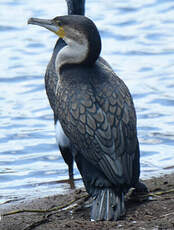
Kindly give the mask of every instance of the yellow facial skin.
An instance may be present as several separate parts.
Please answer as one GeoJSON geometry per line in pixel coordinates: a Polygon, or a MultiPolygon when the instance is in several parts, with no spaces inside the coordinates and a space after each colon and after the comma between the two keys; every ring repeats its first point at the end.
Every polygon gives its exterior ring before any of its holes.
{"type": "Polygon", "coordinates": [[[65,32],[63,28],[64,27],[59,27],[59,29],[56,33],[60,38],[64,38],[65,34],[65,32]]]}

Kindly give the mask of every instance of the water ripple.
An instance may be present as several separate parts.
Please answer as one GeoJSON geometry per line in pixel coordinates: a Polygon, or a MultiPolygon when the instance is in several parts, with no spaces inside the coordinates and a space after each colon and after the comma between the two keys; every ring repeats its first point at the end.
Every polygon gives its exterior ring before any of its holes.
{"type": "MultiPolygon", "coordinates": [[[[60,15],[66,13],[66,6],[65,1],[50,0],[49,2],[38,0],[33,1],[9,0],[1,0],[0,5],[1,9],[0,40],[1,57],[0,94],[0,182],[0,204],[6,201],[45,196],[70,189],[66,182],[59,183],[56,181],[65,180],[68,174],[67,167],[62,159],[55,140],[53,117],[44,88],[44,73],[56,40],[56,36],[41,28],[28,26],[26,21],[30,17],[48,18],[56,16],[58,11],[60,15]]],[[[173,114],[174,102],[174,85],[173,81],[174,65],[174,50],[173,41],[174,21],[173,17],[174,5],[173,0],[153,0],[141,1],[135,0],[117,1],[113,0],[109,1],[101,0],[99,5],[97,0],[86,0],[86,14],[95,21],[101,33],[103,46],[102,55],[112,66],[117,73],[127,84],[132,94],[137,112],[138,133],[141,152],[141,176],[144,178],[172,171],[174,163],[174,118],[173,114]]],[[[75,177],[79,177],[79,172],[75,167],[75,177]]],[[[80,186],[82,182],[78,181],[76,186],[80,186]]]]}

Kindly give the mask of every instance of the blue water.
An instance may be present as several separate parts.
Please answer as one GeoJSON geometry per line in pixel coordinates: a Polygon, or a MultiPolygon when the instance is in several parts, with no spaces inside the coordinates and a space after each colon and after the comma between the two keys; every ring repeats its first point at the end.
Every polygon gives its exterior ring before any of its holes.
{"type": "MultiPolygon", "coordinates": [[[[52,111],[49,106],[44,87],[44,73],[52,52],[56,39],[55,35],[42,28],[27,25],[27,18],[32,17],[50,18],[60,15],[66,14],[66,3],[62,0],[51,0],[47,1],[35,0],[28,1],[16,0],[0,0],[0,54],[1,58],[0,65],[0,204],[10,200],[16,200],[37,197],[41,197],[62,192],[68,191],[69,187],[68,183],[60,183],[56,181],[67,179],[67,168],[56,145],[52,111]]],[[[174,168],[174,54],[174,1],[154,0],[141,1],[137,0],[112,0],[108,1],[100,0],[86,0],[86,14],[95,21],[101,33],[103,46],[102,55],[112,66],[117,73],[127,84],[133,96],[136,108],[138,121],[138,132],[141,149],[141,177],[146,178],[172,172],[174,168]]],[[[75,178],[79,177],[78,169],[75,169],[75,178]]],[[[83,182],[79,181],[76,185],[80,186],[83,182]]]]}

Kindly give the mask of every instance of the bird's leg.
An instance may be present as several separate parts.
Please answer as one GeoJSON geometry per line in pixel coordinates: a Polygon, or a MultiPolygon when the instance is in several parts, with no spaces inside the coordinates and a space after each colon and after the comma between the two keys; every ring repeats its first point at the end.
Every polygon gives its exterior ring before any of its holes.
{"type": "Polygon", "coordinates": [[[73,158],[72,149],[69,147],[64,147],[59,145],[59,150],[60,148],[61,153],[66,164],[68,165],[69,179],[70,188],[73,189],[75,188],[73,173],[73,160],[74,162],[73,158]]]}
{"type": "Polygon", "coordinates": [[[70,187],[71,189],[75,189],[74,177],[73,170],[73,161],[71,165],[70,163],[68,166],[69,176],[69,181],[70,187]]]}

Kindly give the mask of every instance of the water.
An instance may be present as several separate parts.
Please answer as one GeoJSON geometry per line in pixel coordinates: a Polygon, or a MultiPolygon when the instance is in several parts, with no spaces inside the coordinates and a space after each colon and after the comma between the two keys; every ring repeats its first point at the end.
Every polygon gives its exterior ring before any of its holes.
{"type": "MultiPolygon", "coordinates": [[[[51,18],[57,15],[62,15],[66,13],[66,5],[64,1],[51,0],[45,1],[0,0],[1,17],[0,26],[0,51],[1,57],[0,70],[0,203],[12,200],[46,196],[52,194],[68,191],[69,187],[68,183],[57,183],[57,181],[67,179],[67,168],[61,157],[56,145],[52,111],[49,106],[44,87],[44,73],[52,52],[56,39],[55,35],[42,28],[27,25],[27,18],[32,17],[51,18]]],[[[145,178],[171,172],[174,168],[174,108],[174,47],[173,42],[174,20],[174,1],[152,0],[143,1],[133,0],[118,1],[113,0],[107,1],[101,0],[99,5],[98,0],[86,0],[86,14],[95,20],[101,34],[103,44],[102,55],[112,66],[117,73],[127,84],[133,96],[136,108],[138,120],[138,132],[141,149],[141,177],[145,178]]],[[[79,177],[78,169],[75,169],[75,178],[79,177]]],[[[79,181],[76,185],[80,186],[83,182],[79,181]]]]}

